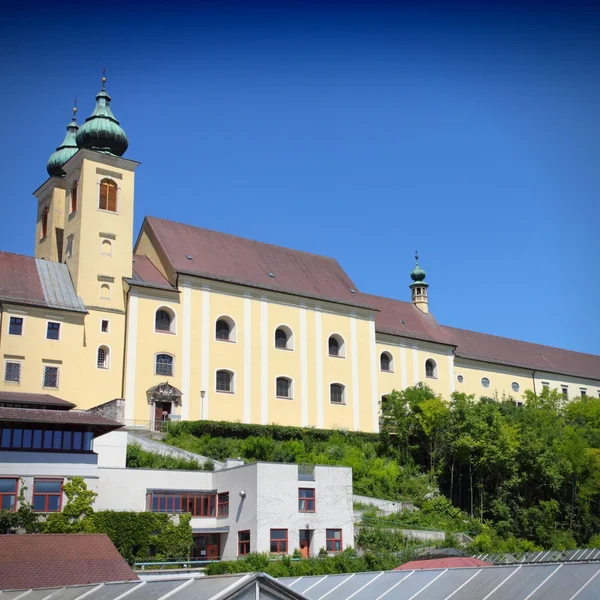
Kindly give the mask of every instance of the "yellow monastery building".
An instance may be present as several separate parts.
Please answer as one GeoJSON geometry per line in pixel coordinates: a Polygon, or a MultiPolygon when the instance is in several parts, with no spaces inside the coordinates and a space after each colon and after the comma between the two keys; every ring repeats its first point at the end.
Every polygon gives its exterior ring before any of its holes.
{"type": "Polygon", "coordinates": [[[388,393],[423,381],[447,399],[454,390],[479,396],[510,395],[517,401],[525,389],[559,388],[565,396],[600,395],[600,357],[439,325],[428,309],[428,284],[418,262],[410,277],[411,302],[368,295],[359,291],[336,260],[148,216],[133,242],[134,185],[137,162],[123,157],[128,141],[113,114],[104,82],[92,114],[80,128],[73,118],[64,141],[48,161],[49,178],[34,192],[38,203],[34,258],[0,251],[0,352],[3,360],[1,390],[56,395],[86,408],[124,397],[126,420],[149,423],[168,418],[224,420],[378,431],[380,399],[388,393]]]}

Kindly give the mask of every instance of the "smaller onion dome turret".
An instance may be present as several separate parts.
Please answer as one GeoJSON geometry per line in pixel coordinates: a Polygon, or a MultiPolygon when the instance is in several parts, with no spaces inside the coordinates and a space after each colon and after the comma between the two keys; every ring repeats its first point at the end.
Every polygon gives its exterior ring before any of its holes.
{"type": "MultiPolygon", "coordinates": [[[[416,264],[413,270],[410,275],[411,279],[416,283],[419,283],[424,281],[426,277],[426,273],[419,265],[418,261],[419,257],[417,252],[415,255],[416,264]]],[[[427,283],[422,285],[428,285],[427,283]]]]}
{"type": "Polygon", "coordinates": [[[50,156],[47,163],[47,173],[51,176],[63,177],[65,174],[62,168],[65,163],[79,150],[76,141],[76,136],[79,126],[76,121],[76,115],[77,109],[74,105],[72,121],[66,126],[67,132],[61,145],[50,156]]]}
{"type": "Polygon", "coordinates": [[[119,122],[114,116],[110,107],[111,98],[105,90],[106,77],[102,76],[102,89],[96,96],[96,106],[91,116],[87,118],[85,123],[80,127],[76,137],[76,141],[79,148],[84,148],[119,156],[124,154],[128,146],[128,140],[124,130],[120,127],[119,122]]]}

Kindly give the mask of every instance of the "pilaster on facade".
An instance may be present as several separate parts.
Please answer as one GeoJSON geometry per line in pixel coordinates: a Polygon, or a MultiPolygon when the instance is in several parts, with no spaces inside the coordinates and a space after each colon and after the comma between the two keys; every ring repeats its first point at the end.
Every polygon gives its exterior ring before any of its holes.
{"type": "Polygon", "coordinates": [[[205,420],[209,419],[209,405],[211,390],[211,384],[209,371],[210,361],[210,336],[211,332],[210,323],[210,288],[207,286],[203,286],[201,291],[202,301],[201,316],[202,314],[201,333],[201,371],[200,384],[201,390],[205,392],[203,398],[201,398],[201,420],[205,420]]]}
{"type": "Polygon", "coordinates": [[[317,424],[317,428],[323,428],[324,418],[323,393],[323,349],[322,330],[322,316],[320,307],[315,307],[314,313],[315,315],[315,372],[316,394],[317,424]]]}
{"type": "Polygon", "coordinates": [[[243,333],[244,341],[244,379],[243,402],[243,423],[251,423],[252,405],[252,296],[249,294],[244,294],[244,329],[243,333]]]}
{"type": "Polygon", "coordinates": [[[260,414],[261,424],[268,425],[269,376],[268,361],[269,344],[268,327],[268,301],[266,297],[261,297],[260,304],[261,322],[260,326],[261,370],[261,409],[260,414]]]}
{"type": "Polygon", "coordinates": [[[191,356],[192,306],[192,290],[190,284],[185,281],[182,284],[183,291],[182,296],[183,311],[182,328],[183,343],[182,348],[182,395],[181,418],[185,420],[189,420],[190,414],[191,393],[190,384],[191,356]]]}

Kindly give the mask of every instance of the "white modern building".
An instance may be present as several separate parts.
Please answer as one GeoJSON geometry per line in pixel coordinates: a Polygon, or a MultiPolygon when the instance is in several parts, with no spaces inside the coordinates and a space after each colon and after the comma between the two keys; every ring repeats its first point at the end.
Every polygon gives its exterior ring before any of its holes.
{"type": "Polygon", "coordinates": [[[73,405],[55,397],[13,393],[0,393],[0,504],[4,509],[17,510],[21,485],[26,486],[25,497],[41,513],[61,511],[64,502],[62,486],[66,478],[78,475],[84,477],[89,488],[97,492],[95,510],[149,511],[173,514],[190,513],[194,538],[193,559],[235,558],[251,552],[293,553],[296,548],[305,556],[317,555],[322,548],[332,554],[354,544],[352,492],[352,473],[351,468],[271,463],[256,463],[245,465],[240,461],[228,461],[220,471],[184,471],[126,468],[127,432],[120,423],[100,414],[72,410],[73,405]]]}

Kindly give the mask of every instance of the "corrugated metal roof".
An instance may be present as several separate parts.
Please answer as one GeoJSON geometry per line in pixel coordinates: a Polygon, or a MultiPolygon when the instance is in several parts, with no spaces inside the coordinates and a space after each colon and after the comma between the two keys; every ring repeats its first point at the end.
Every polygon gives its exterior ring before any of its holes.
{"type": "Polygon", "coordinates": [[[67,266],[64,264],[39,259],[35,259],[37,269],[45,300],[48,306],[52,307],[86,312],[86,309],[81,298],[77,296],[67,266]]]}

